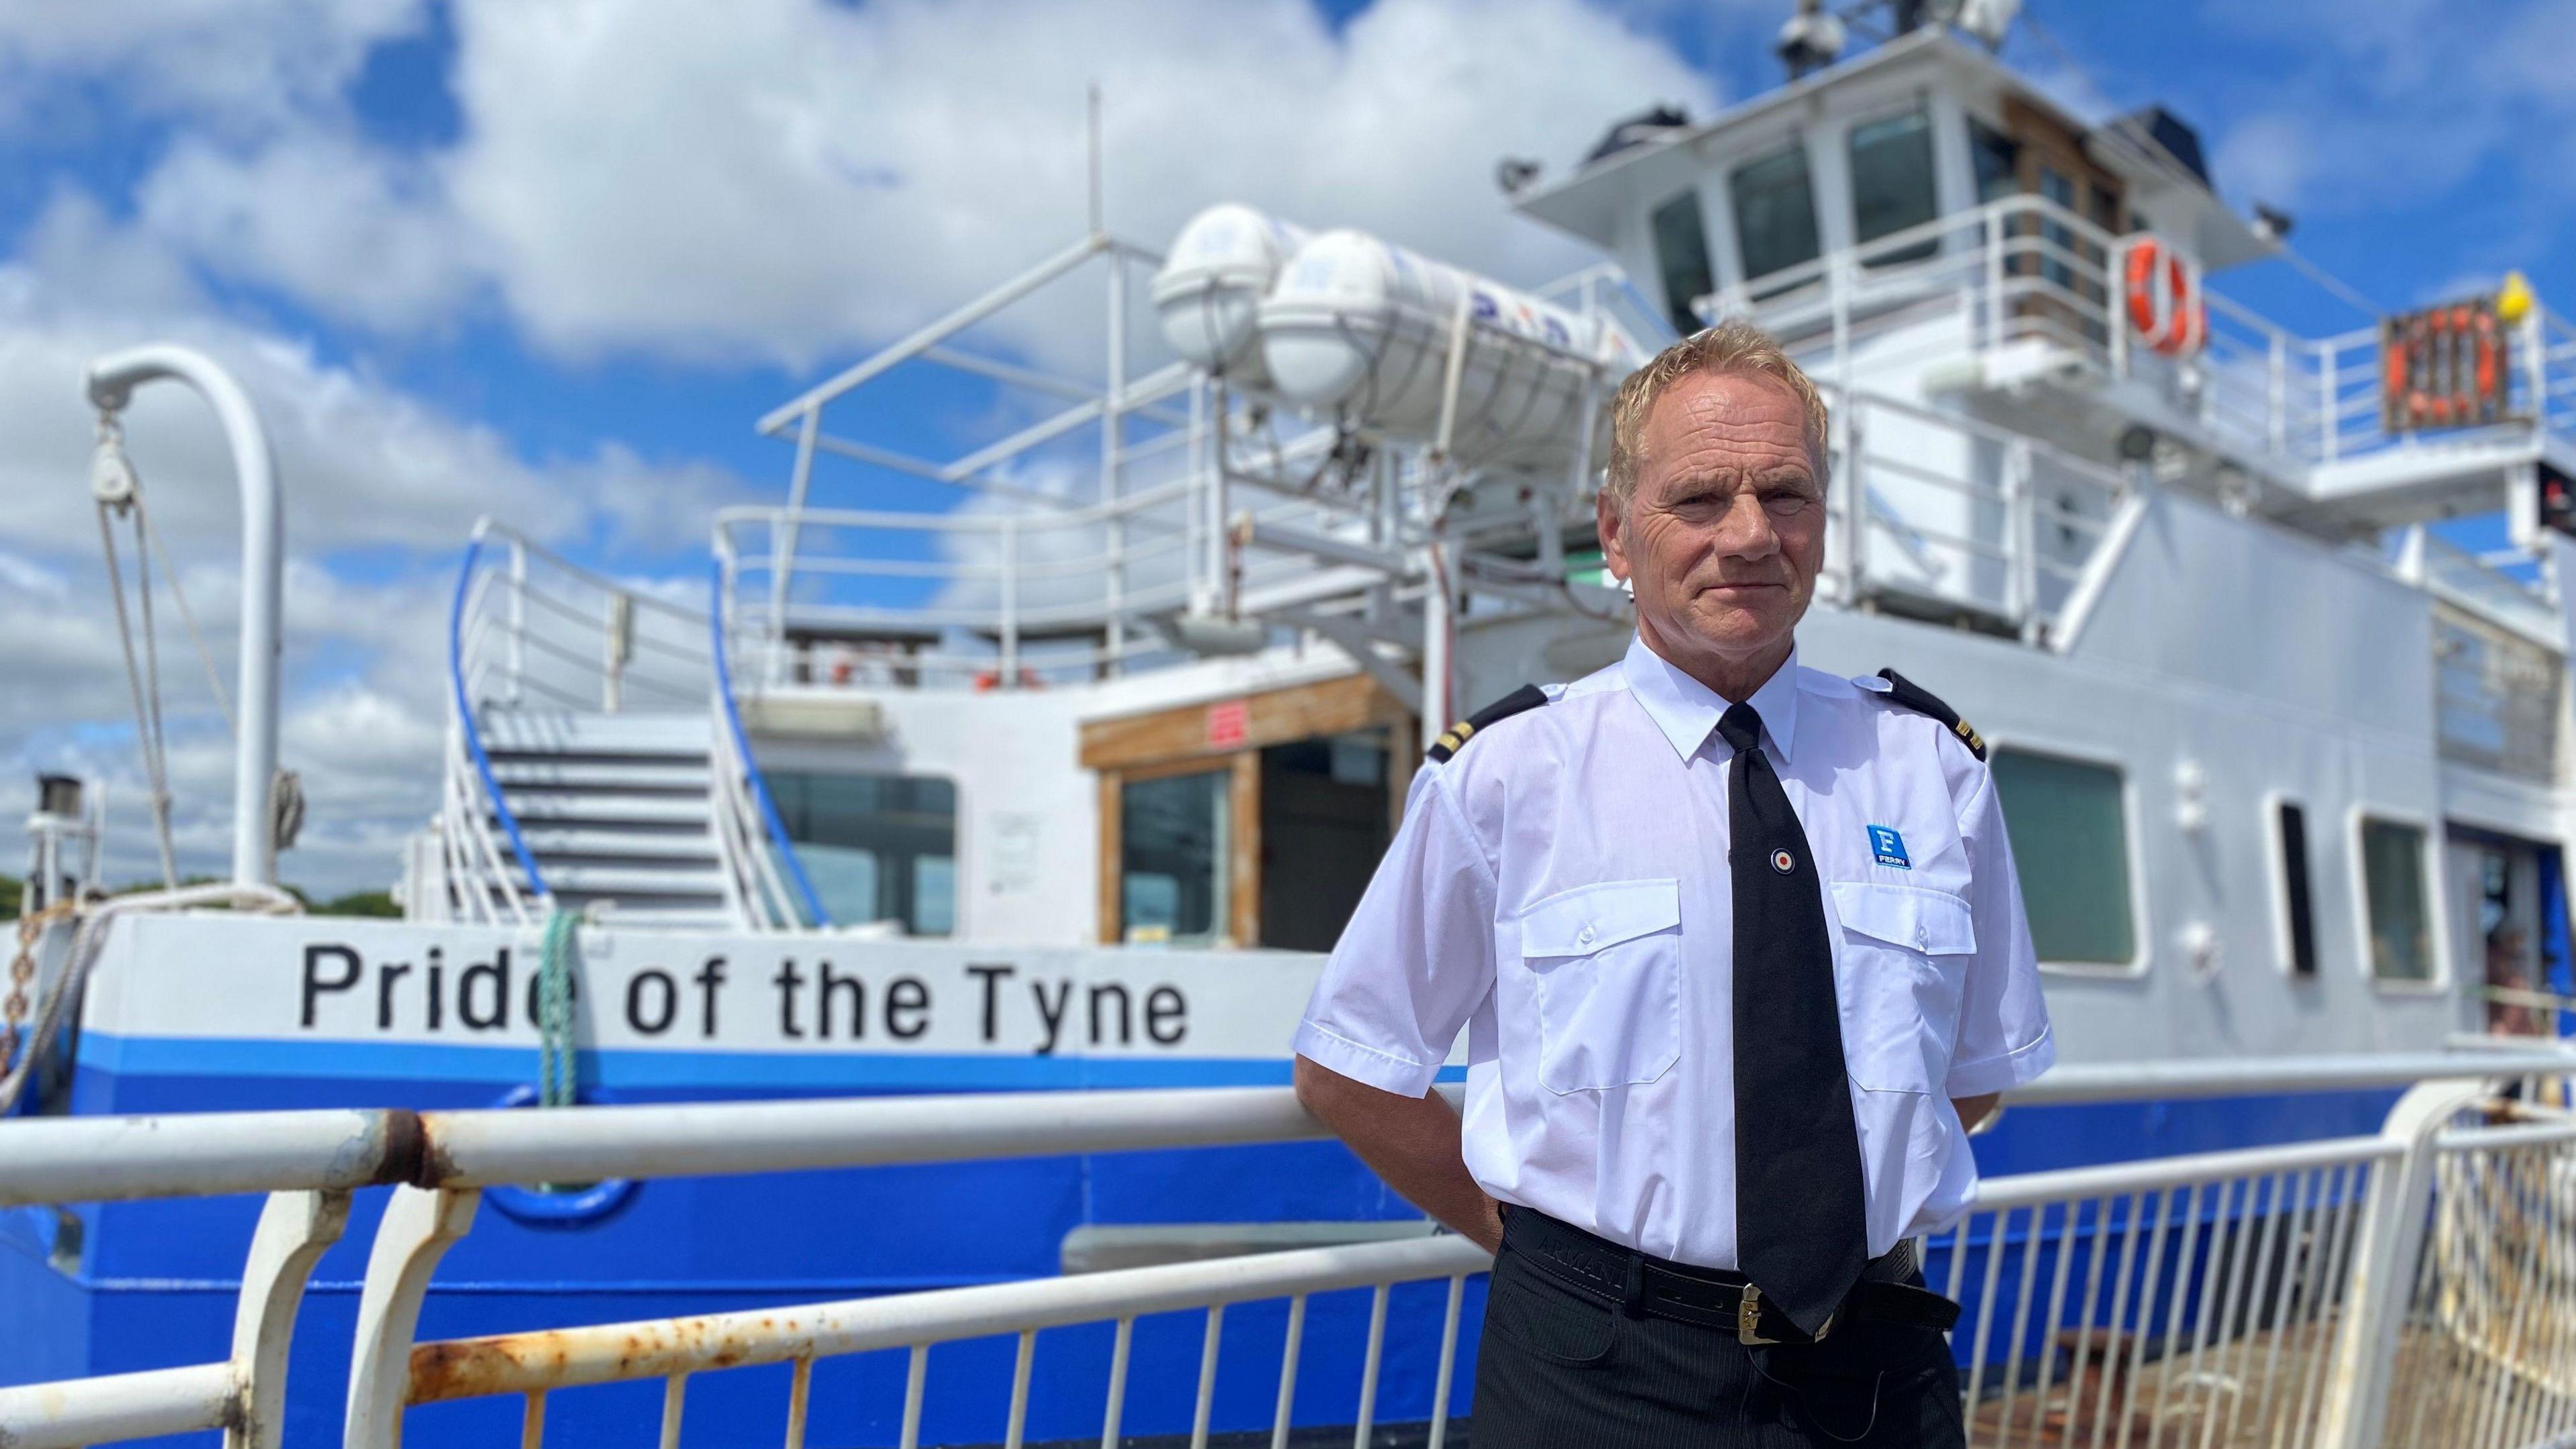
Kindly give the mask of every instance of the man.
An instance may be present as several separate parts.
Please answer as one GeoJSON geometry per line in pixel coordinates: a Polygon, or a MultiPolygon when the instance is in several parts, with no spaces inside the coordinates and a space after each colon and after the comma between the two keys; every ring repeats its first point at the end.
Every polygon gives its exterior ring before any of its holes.
{"type": "Polygon", "coordinates": [[[1295,1039],[1299,1098],[1407,1199],[1496,1253],[1475,1390],[1478,1449],[1560,1446],[1958,1444],[1964,1439],[1956,1371],[1943,1335],[1958,1309],[1924,1288],[1908,1240],[1961,1214],[1976,1182],[1964,1127],[2054,1060],[2026,922],[1981,740],[1935,699],[1894,676],[1853,681],[1798,667],[1793,630],[1810,602],[1826,542],[1825,406],[1797,367],[1758,329],[1730,323],[1677,343],[1622,385],[1597,521],[1610,570],[1634,586],[1637,632],[1623,662],[1551,695],[1529,688],[1451,732],[1415,778],[1402,828],[1325,970],[1295,1039]],[[1464,1121],[1430,1088],[1462,1025],[1469,1032],[1464,1121]]]}

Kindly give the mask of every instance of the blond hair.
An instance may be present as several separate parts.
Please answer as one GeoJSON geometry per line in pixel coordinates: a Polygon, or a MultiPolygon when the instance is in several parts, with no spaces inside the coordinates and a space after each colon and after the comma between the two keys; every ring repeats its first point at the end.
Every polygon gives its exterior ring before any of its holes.
{"type": "Polygon", "coordinates": [[[1633,498],[1642,459],[1643,432],[1655,403],[1676,383],[1696,374],[1768,377],[1788,390],[1802,407],[1807,443],[1821,462],[1826,452],[1828,411],[1814,384],[1771,335],[1743,319],[1730,319],[1674,342],[1623,382],[1613,404],[1610,454],[1604,491],[1623,512],[1633,498]]]}

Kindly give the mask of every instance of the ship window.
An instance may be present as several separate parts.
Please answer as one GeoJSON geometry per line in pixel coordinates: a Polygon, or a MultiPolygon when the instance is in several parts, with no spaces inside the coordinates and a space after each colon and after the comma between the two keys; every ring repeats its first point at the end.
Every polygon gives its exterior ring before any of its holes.
{"type": "Polygon", "coordinates": [[[2001,747],[1992,753],[1991,769],[2016,864],[2036,955],[2044,962],[2127,965],[2136,960],[2122,774],[2117,768],[2001,747]]]}
{"type": "MultiPolygon", "coordinates": [[[[1927,223],[1938,214],[1928,114],[1920,110],[1853,127],[1849,134],[1848,147],[1856,241],[1863,244],[1927,223]]],[[[1873,266],[1921,260],[1937,251],[1937,239],[1930,239],[1869,259],[1873,266]]]]}
{"type": "Polygon", "coordinates": [[[952,781],[937,777],[785,771],[772,770],[765,777],[799,862],[834,924],[846,926],[878,922],[898,922],[907,935],[941,936],[955,931],[954,868],[957,793],[952,781]]]}
{"type": "MultiPolygon", "coordinates": [[[[2058,221],[2050,220],[2043,224],[2042,274],[2049,283],[2071,290],[2073,286],[2073,271],[2067,259],[2073,254],[2075,237],[2071,228],[2058,221]]],[[[2074,182],[2066,174],[2043,164],[2039,169],[2040,191],[2045,200],[2071,213],[2076,204],[2074,182]]]]}
{"type": "Polygon", "coordinates": [[[1744,277],[1751,280],[1814,260],[1821,253],[1806,155],[1802,146],[1794,145],[1780,153],[1739,167],[1730,177],[1730,192],[1744,277]]]}
{"type": "Polygon", "coordinates": [[[2288,957],[2286,965],[2293,976],[2302,979],[2314,978],[2317,971],[2310,869],[2304,807],[2286,800],[2276,804],[2276,838],[2281,860],[2282,901],[2287,932],[2288,957]]]}
{"type": "Polygon", "coordinates": [[[2365,817],[2360,824],[2360,837],[2372,977],[2378,981],[2428,983],[2435,979],[2424,829],[2416,825],[2365,817]]]}
{"type": "Polygon", "coordinates": [[[2090,219],[2106,234],[2117,237],[2123,231],[2120,222],[2120,199],[2115,191],[2097,184],[2089,189],[2090,219]]]}
{"type": "Polygon", "coordinates": [[[1970,149],[1978,202],[1982,204],[2017,194],[2019,143],[2003,133],[1971,118],[1969,122],[1970,149]]]}
{"type": "Polygon", "coordinates": [[[1693,301],[1715,290],[1699,196],[1695,188],[1670,198],[1655,208],[1649,220],[1669,317],[1677,333],[1691,335],[1705,326],[1690,308],[1693,301]]]}
{"type": "Polygon", "coordinates": [[[1230,769],[1220,769],[1123,782],[1121,789],[1120,851],[1120,938],[1129,942],[1213,942],[1225,936],[1231,879],[1230,769]]]}

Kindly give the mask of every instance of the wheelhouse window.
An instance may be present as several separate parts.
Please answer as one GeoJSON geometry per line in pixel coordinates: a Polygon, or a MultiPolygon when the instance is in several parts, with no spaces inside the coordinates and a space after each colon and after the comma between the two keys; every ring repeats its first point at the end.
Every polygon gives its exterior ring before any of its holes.
{"type": "Polygon", "coordinates": [[[2360,841],[2371,970],[2375,981],[2401,983],[2431,983],[2435,978],[2429,889],[2426,878],[2426,833],[2419,825],[2367,817],[2360,822],[2360,841]]]}
{"type": "Polygon", "coordinates": [[[2317,971],[2313,904],[2306,823],[2303,806],[2286,800],[2275,804],[2275,837],[2280,857],[2280,881],[2288,950],[2287,969],[2296,979],[2312,979],[2317,971]]]}
{"type": "MultiPolygon", "coordinates": [[[[1929,116],[1921,110],[1854,126],[1847,137],[1856,240],[1863,245],[1934,220],[1937,208],[1929,116]]],[[[1930,239],[1870,259],[1870,265],[1888,265],[1920,260],[1935,254],[1937,239],[1930,239]]]]}
{"type": "Polygon", "coordinates": [[[1130,942],[1215,942],[1228,933],[1227,905],[1232,877],[1229,768],[1124,781],[1120,791],[1120,938],[1130,942]]]}
{"type": "Polygon", "coordinates": [[[1751,281],[1813,260],[1821,253],[1807,159],[1803,146],[1794,146],[1738,168],[1730,177],[1729,188],[1744,276],[1751,281]]]}
{"type": "Polygon", "coordinates": [[[1992,753],[1991,769],[2015,859],[2036,954],[2042,962],[2126,966],[2137,960],[2127,842],[2124,779],[2115,767],[2001,747],[1992,753]]]}
{"type": "Polygon", "coordinates": [[[1977,198],[1981,205],[2018,193],[2020,184],[2018,175],[2019,143],[2001,131],[1971,118],[1969,122],[1970,152],[1977,198]]]}
{"type": "Polygon", "coordinates": [[[2098,183],[2088,188],[2088,217],[2105,234],[2116,237],[2123,233],[2120,198],[2116,192],[2098,183]]]}
{"type": "Polygon", "coordinates": [[[956,789],[953,782],[940,777],[828,773],[772,770],[765,777],[800,864],[836,925],[891,922],[913,936],[945,936],[955,932],[956,789]]]}
{"type": "MultiPolygon", "coordinates": [[[[2067,259],[2074,253],[2075,236],[2072,228],[2050,219],[2042,227],[2044,243],[2042,273],[2047,281],[2061,288],[2073,289],[2074,273],[2067,259]]],[[[2055,168],[2044,164],[2039,169],[2040,191],[2044,199],[2070,212],[2076,210],[2076,190],[2074,180],[2055,168]]]]}
{"type": "Polygon", "coordinates": [[[1650,227],[1669,317],[1676,331],[1685,336],[1698,332],[1705,325],[1692,310],[1691,303],[1715,290],[1699,193],[1693,188],[1663,201],[1650,215],[1650,227]]]}

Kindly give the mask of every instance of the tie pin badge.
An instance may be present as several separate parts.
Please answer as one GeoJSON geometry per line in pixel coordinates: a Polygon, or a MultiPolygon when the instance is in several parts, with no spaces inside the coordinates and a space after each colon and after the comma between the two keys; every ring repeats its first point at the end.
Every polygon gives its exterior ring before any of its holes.
{"type": "Polygon", "coordinates": [[[1785,875],[1794,871],[1795,861],[1791,852],[1785,849],[1777,849],[1771,855],[1770,862],[1774,870],[1785,875]]]}

